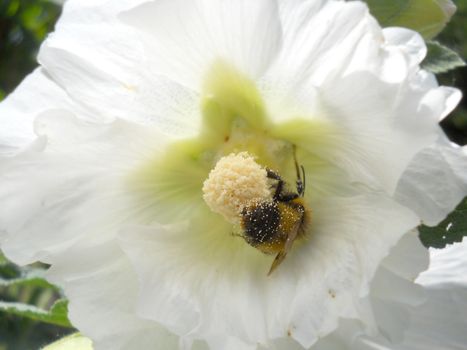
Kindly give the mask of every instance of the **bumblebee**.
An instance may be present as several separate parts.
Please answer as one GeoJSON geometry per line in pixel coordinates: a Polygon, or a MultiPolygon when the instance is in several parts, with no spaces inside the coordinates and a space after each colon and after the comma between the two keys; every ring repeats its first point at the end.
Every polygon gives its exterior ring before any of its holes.
{"type": "Polygon", "coordinates": [[[277,254],[269,270],[268,276],[280,265],[287,255],[296,239],[304,235],[307,224],[309,220],[309,212],[303,199],[306,185],[304,167],[298,165],[294,151],[294,158],[296,174],[297,178],[296,183],[296,192],[291,192],[287,191],[285,181],[281,178],[279,174],[267,168],[267,177],[275,181],[275,188],[272,200],[259,202],[243,208],[241,215],[241,226],[243,230],[243,237],[247,243],[264,253],[269,254],[277,254]]]}

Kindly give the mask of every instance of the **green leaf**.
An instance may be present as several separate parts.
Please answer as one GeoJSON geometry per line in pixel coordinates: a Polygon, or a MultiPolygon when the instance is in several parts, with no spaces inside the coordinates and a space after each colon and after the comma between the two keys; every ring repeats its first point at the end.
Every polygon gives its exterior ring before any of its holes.
{"type": "Polygon", "coordinates": [[[378,20],[383,27],[397,26],[402,27],[406,27],[417,31],[426,39],[432,38],[441,32],[452,16],[456,12],[456,7],[451,0],[366,0],[369,6],[371,12],[378,20]]]}
{"type": "Polygon", "coordinates": [[[93,349],[91,340],[78,334],[74,334],[64,338],[54,343],[43,348],[42,350],[91,350],[93,349]]]}
{"type": "Polygon", "coordinates": [[[20,267],[7,260],[4,256],[0,254],[0,287],[6,288],[13,287],[21,287],[32,288],[37,287],[55,292],[61,295],[61,290],[57,287],[46,281],[45,277],[46,269],[37,266],[37,264],[33,266],[32,265],[20,267]]]}
{"type": "MultiPolygon", "coordinates": [[[[0,266],[2,266],[8,264],[9,262],[6,258],[1,252],[0,250],[0,266]]],[[[1,89],[0,91],[0,99],[1,97],[1,89]]]]}
{"type": "Polygon", "coordinates": [[[464,236],[467,236],[467,196],[451,214],[436,227],[430,227],[423,225],[419,227],[420,237],[423,244],[427,247],[440,248],[444,248],[447,244],[451,244],[457,242],[461,242],[464,236]]]}
{"type": "Polygon", "coordinates": [[[454,51],[447,47],[442,45],[435,41],[428,41],[427,44],[428,52],[426,57],[422,64],[422,68],[437,74],[444,73],[459,67],[465,66],[465,63],[459,55],[454,51]]]}
{"type": "Polygon", "coordinates": [[[4,259],[0,259],[0,279],[4,280],[7,279],[12,279],[20,277],[21,273],[20,268],[7,260],[5,257],[4,259]]]}
{"type": "Polygon", "coordinates": [[[0,287],[22,286],[29,287],[39,287],[51,289],[58,291],[57,287],[47,282],[44,277],[45,270],[39,269],[32,269],[26,271],[22,276],[15,278],[5,279],[0,276],[0,287]]]}
{"type": "Polygon", "coordinates": [[[11,17],[15,15],[18,11],[20,6],[20,1],[18,0],[11,0],[7,9],[6,14],[7,17],[11,17]]]}
{"type": "Polygon", "coordinates": [[[69,321],[67,317],[67,308],[68,300],[60,299],[54,303],[49,311],[44,310],[35,306],[16,302],[4,302],[0,301],[0,311],[10,314],[28,318],[30,319],[60,326],[72,328],[73,327],[69,321]]]}

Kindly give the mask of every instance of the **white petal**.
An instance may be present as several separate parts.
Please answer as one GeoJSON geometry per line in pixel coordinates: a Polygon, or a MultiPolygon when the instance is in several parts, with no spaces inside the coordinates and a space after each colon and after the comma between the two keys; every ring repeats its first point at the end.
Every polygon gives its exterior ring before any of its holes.
{"type": "Polygon", "coordinates": [[[69,316],[74,325],[85,335],[93,339],[94,350],[126,350],[158,348],[166,350],[178,350],[178,337],[172,334],[156,323],[138,318],[134,311],[134,305],[137,293],[137,283],[136,278],[128,262],[119,249],[114,243],[106,244],[89,244],[89,242],[82,242],[57,257],[56,264],[48,271],[48,278],[53,282],[61,285],[70,301],[69,306],[69,316]]]}
{"type": "Polygon", "coordinates": [[[98,0],[94,1],[84,0],[69,0],[64,8],[63,12],[56,25],[56,30],[45,40],[50,45],[86,57],[97,67],[114,76],[119,76],[129,79],[132,75],[132,71],[127,69],[141,55],[140,45],[136,42],[129,42],[129,39],[136,39],[131,31],[124,30],[117,19],[118,13],[137,5],[144,0],[121,0],[117,2],[109,0],[98,0]]]}
{"type": "Polygon", "coordinates": [[[401,29],[393,29],[383,33],[362,3],[355,2],[303,2],[298,7],[281,3],[281,17],[284,27],[284,48],[275,64],[259,82],[273,121],[282,122],[295,118],[329,122],[337,128],[329,136],[338,149],[335,154],[326,154],[326,150],[310,145],[306,130],[299,130],[292,141],[345,169],[353,181],[365,183],[383,189],[392,195],[401,175],[414,155],[435,141],[438,134],[437,122],[451,110],[459,100],[459,92],[438,86],[433,76],[417,69],[417,64],[426,52],[425,44],[415,32],[401,29]],[[328,26],[334,30],[325,30],[328,26]]]}
{"type": "Polygon", "coordinates": [[[430,268],[418,278],[417,282],[423,285],[427,295],[426,302],[413,309],[410,314],[411,322],[410,326],[406,331],[404,342],[394,349],[399,350],[427,350],[450,349],[464,349],[467,342],[467,323],[465,315],[467,314],[467,281],[465,277],[467,273],[467,242],[464,238],[463,243],[457,243],[442,250],[430,250],[431,259],[430,268]]]}
{"type": "Polygon", "coordinates": [[[379,195],[368,195],[359,197],[322,202],[312,213],[316,219],[313,223],[309,241],[296,248],[274,276],[267,278],[266,273],[271,259],[245,244],[241,238],[229,236],[229,227],[212,219],[203,223],[191,223],[188,228],[172,228],[166,227],[128,230],[122,236],[122,247],[128,254],[140,278],[140,294],[139,311],[142,316],[162,323],[177,334],[191,333],[195,336],[211,341],[222,335],[230,334],[250,344],[267,344],[270,339],[281,338],[288,334],[306,347],[335,328],[338,316],[356,317],[354,301],[367,292],[369,282],[380,260],[396,242],[402,233],[417,224],[417,219],[408,211],[379,195]]]}
{"type": "MultiPolygon", "coordinates": [[[[365,5],[356,3],[352,5],[343,3],[338,13],[347,14],[348,19],[344,22],[349,23],[351,17],[356,21],[354,26],[347,30],[341,25],[335,41],[339,41],[340,45],[328,43],[326,50],[323,54],[326,58],[317,66],[312,68],[310,77],[313,84],[318,85],[331,78],[338,79],[352,73],[365,71],[373,74],[388,83],[399,83],[404,81],[408,75],[419,69],[417,65],[426,54],[426,46],[420,35],[413,31],[401,28],[381,29],[376,21],[370,14],[365,5]]],[[[320,39],[326,43],[329,38],[325,37],[320,39]]]]}
{"type": "Polygon", "coordinates": [[[392,83],[404,81],[408,74],[417,69],[417,65],[426,53],[426,47],[422,38],[416,32],[401,28],[392,28],[382,31],[375,19],[371,16],[365,4],[361,2],[319,1],[279,1],[281,19],[284,30],[284,42],[281,53],[272,69],[268,74],[268,79],[276,79],[275,83],[289,84],[293,85],[307,80],[311,81],[313,85],[318,86],[331,77],[342,77],[357,71],[365,71],[374,74],[383,80],[392,83]]]}
{"type": "MultiPolygon", "coordinates": [[[[413,285],[414,290],[423,288],[424,295],[417,304],[406,304],[404,298],[385,305],[381,304],[381,312],[375,316],[382,334],[378,335],[365,335],[357,323],[341,323],[339,329],[330,336],[325,338],[316,345],[316,350],[322,350],[335,349],[328,344],[339,344],[338,349],[343,350],[417,350],[464,349],[467,339],[465,332],[467,325],[465,317],[467,310],[467,284],[465,277],[467,270],[467,261],[466,257],[467,245],[465,239],[463,243],[458,243],[441,250],[431,249],[431,261],[429,270],[423,273],[417,280],[422,286],[413,285]],[[403,336],[397,336],[402,330],[403,336]]],[[[417,244],[415,235],[409,233],[392,252],[402,257],[406,254],[399,255],[399,249],[405,250],[404,245],[410,245],[417,244]]],[[[390,255],[383,263],[383,269],[388,269],[394,270],[400,263],[393,265],[394,258],[390,255]]],[[[384,295],[377,293],[377,289],[372,289],[371,293],[379,303],[384,299],[384,295]]],[[[392,284],[388,291],[397,291],[397,284],[392,284]]],[[[406,256],[404,260],[408,267],[412,258],[406,256]]],[[[373,284],[379,283],[377,277],[373,284]]],[[[398,273],[399,277],[407,273],[398,273]]]]}
{"type": "MultiPolygon", "coordinates": [[[[467,288],[465,284],[461,285],[456,285],[446,284],[442,289],[429,289],[427,302],[414,310],[411,314],[411,327],[406,331],[404,343],[396,349],[400,350],[427,350],[450,349],[464,349],[467,342],[467,335],[465,331],[467,328],[467,324],[465,316],[467,312],[467,288]]],[[[463,253],[465,256],[465,249],[463,253]]]]}
{"type": "Polygon", "coordinates": [[[71,105],[65,93],[44,74],[43,70],[38,69],[25,79],[17,89],[0,104],[0,120],[2,124],[0,131],[0,155],[10,155],[15,153],[27,146],[36,138],[34,133],[33,126],[35,117],[40,113],[51,108],[64,108],[71,105]]]}
{"type": "Polygon", "coordinates": [[[418,214],[425,224],[432,226],[437,224],[446,217],[467,194],[467,152],[465,148],[452,144],[441,134],[438,141],[430,147],[417,154],[403,175],[398,185],[395,196],[398,201],[413,210],[418,214]]]}
{"type": "Polygon", "coordinates": [[[92,62],[59,48],[53,48],[48,44],[43,47],[40,59],[43,65],[54,78],[83,110],[89,115],[88,119],[107,121],[116,118],[138,122],[144,124],[155,124],[165,133],[181,138],[193,136],[199,128],[200,114],[197,109],[198,99],[196,94],[162,77],[153,77],[152,81],[143,76],[143,72],[135,72],[135,77],[142,77],[130,84],[110,75],[94,66],[92,62]]]}
{"type": "MultiPolygon", "coordinates": [[[[297,342],[291,338],[289,337],[285,337],[280,339],[275,340],[267,345],[265,346],[261,346],[261,345],[256,349],[259,350],[302,350],[306,349],[297,342]]],[[[312,348],[312,349],[316,349],[316,345],[315,344],[312,348]]]]}
{"type": "Polygon", "coordinates": [[[343,70],[348,60],[358,43],[366,33],[378,29],[374,21],[368,15],[368,11],[364,3],[354,2],[348,3],[336,1],[314,1],[292,2],[280,1],[280,13],[284,31],[284,43],[280,55],[268,75],[268,79],[273,79],[275,84],[284,83],[291,80],[295,83],[308,79],[312,79],[314,84],[318,84],[323,81],[325,77],[337,70],[343,70]]]}
{"type": "Polygon", "coordinates": [[[463,242],[450,245],[443,249],[430,249],[431,262],[428,270],[422,274],[420,276],[417,280],[418,283],[433,289],[440,289],[447,287],[448,284],[455,284],[461,286],[467,286],[467,281],[465,277],[467,270],[467,261],[466,257],[467,245],[467,239],[464,238],[463,242]]]}
{"type": "Polygon", "coordinates": [[[129,100],[132,98],[131,90],[125,85],[123,81],[119,81],[118,78],[98,69],[92,62],[92,60],[81,58],[58,46],[54,47],[54,41],[52,36],[52,40],[47,41],[42,47],[39,57],[40,63],[56,83],[73,99],[75,103],[83,108],[91,118],[97,121],[110,121],[115,115],[115,111],[118,107],[122,107],[121,103],[130,104],[129,100]],[[109,103],[112,98],[114,102],[114,106],[109,103]]]}
{"type": "Polygon", "coordinates": [[[402,50],[402,51],[406,56],[409,63],[409,68],[412,69],[418,66],[422,61],[425,57],[427,52],[426,45],[421,35],[415,31],[403,28],[390,27],[392,28],[384,28],[383,33],[387,46],[402,50]]]}
{"type": "Polygon", "coordinates": [[[417,81],[417,86],[412,86],[411,79],[402,84],[389,84],[366,72],[358,72],[337,80],[333,80],[318,88],[306,84],[299,87],[293,99],[285,98],[282,102],[280,96],[267,94],[267,104],[271,106],[275,118],[282,122],[292,118],[301,118],[303,127],[290,131],[288,136],[292,141],[312,154],[325,159],[347,172],[353,182],[365,183],[377,188],[381,188],[392,195],[402,174],[416,153],[432,144],[438,136],[437,122],[442,110],[425,99],[429,93],[438,89],[431,80],[417,81]],[[327,147],[316,147],[316,143],[310,142],[310,135],[317,131],[306,129],[307,122],[323,122],[331,126],[325,135],[316,135],[332,141],[327,147]],[[285,105],[296,106],[287,113],[285,105]]]}
{"type": "Polygon", "coordinates": [[[390,255],[383,260],[381,265],[383,268],[407,280],[414,281],[422,271],[425,271],[429,265],[429,257],[428,250],[424,247],[419,238],[417,229],[404,235],[402,239],[398,242],[397,246],[392,249],[390,255]]]}
{"type": "Polygon", "coordinates": [[[438,86],[435,75],[429,72],[423,70],[419,70],[411,77],[410,86],[416,91],[421,92],[425,91],[425,95],[421,100],[421,106],[430,110],[436,115],[438,116],[438,120],[441,120],[454,110],[462,98],[462,93],[458,89],[442,86],[438,86]]]}
{"type": "Polygon", "coordinates": [[[467,312],[467,281],[465,277],[467,273],[467,241],[464,237],[463,243],[456,243],[442,250],[430,249],[431,260],[430,268],[418,278],[417,282],[423,285],[428,290],[429,296],[427,303],[414,312],[414,326],[409,339],[411,343],[421,342],[419,338],[423,337],[427,345],[426,349],[435,348],[438,343],[440,348],[448,343],[448,347],[461,349],[467,342],[467,335],[465,331],[467,324],[465,316],[467,312]]]}
{"type": "Polygon", "coordinates": [[[422,287],[413,283],[414,276],[425,270],[428,265],[428,251],[422,245],[415,230],[408,233],[391,249],[390,253],[382,262],[371,283],[371,289],[368,298],[359,300],[363,304],[369,302],[371,307],[370,312],[374,312],[374,320],[376,328],[370,329],[358,320],[346,319],[340,319],[338,328],[331,334],[323,338],[310,349],[323,350],[354,350],[371,349],[376,350],[399,349],[398,345],[402,343],[406,332],[410,324],[410,319],[413,308],[424,303],[427,299],[422,287]]]}
{"type": "MultiPolygon", "coordinates": [[[[422,244],[418,236],[418,232],[415,230],[406,234],[391,251],[387,258],[383,260],[371,284],[371,288],[369,297],[374,315],[374,319],[378,330],[381,336],[374,334],[370,336],[362,332],[362,339],[384,339],[396,344],[402,341],[406,330],[410,323],[410,313],[411,307],[418,306],[426,300],[425,294],[421,286],[414,284],[414,281],[420,272],[425,270],[428,266],[428,251],[422,244]]],[[[356,336],[354,346],[358,347],[359,342],[356,336]]]]}
{"type": "Polygon", "coordinates": [[[103,241],[116,234],[113,230],[123,222],[132,220],[131,212],[139,210],[128,197],[126,185],[128,173],[142,161],[146,161],[162,150],[165,139],[157,131],[120,121],[108,125],[88,123],[77,119],[65,111],[56,110],[48,112],[36,120],[36,130],[40,137],[33,148],[14,158],[4,160],[1,166],[0,178],[2,183],[0,190],[0,197],[3,204],[0,213],[0,230],[6,232],[2,247],[7,255],[17,263],[24,264],[38,260],[51,261],[54,254],[61,251],[83,236],[97,234],[103,241]]]}
{"type": "Polygon", "coordinates": [[[42,47],[39,56],[39,61],[52,79],[65,90],[82,114],[88,119],[105,121],[117,118],[134,121],[145,124],[157,124],[163,132],[180,137],[192,137],[199,127],[200,119],[198,108],[199,99],[197,94],[163,77],[148,74],[148,66],[138,35],[116,19],[117,13],[128,7],[122,4],[113,11],[102,11],[107,5],[84,6],[77,4],[68,8],[65,17],[58,26],[61,30],[53,34],[42,47]],[[86,17],[87,24],[75,23],[75,17],[86,17]]]}
{"type": "Polygon", "coordinates": [[[241,349],[244,350],[256,350],[258,345],[254,344],[248,344],[236,338],[230,337],[223,335],[225,336],[221,336],[217,337],[209,342],[209,349],[213,349],[236,350],[241,349]]]}
{"type": "Polygon", "coordinates": [[[149,36],[147,40],[147,48],[153,71],[171,78],[195,90],[200,89],[202,78],[209,67],[217,60],[224,60],[252,78],[256,78],[266,70],[274,58],[281,43],[281,29],[275,0],[259,0],[255,1],[239,0],[223,0],[219,1],[197,0],[188,2],[181,0],[160,0],[147,3],[127,13],[122,17],[128,23],[146,32],[149,36]]]}
{"type": "Polygon", "coordinates": [[[404,334],[410,323],[410,311],[411,307],[422,304],[426,297],[422,287],[414,284],[412,280],[405,279],[385,269],[380,269],[376,275],[372,285],[371,294],[372,309],[374,313],[375,321],[381,334],[392,343],[398,343],[404,338],[404,334]]]}
{"type": "Polygon", "coordinates": [[[462,98],[462,92],[455,88],[445,87],[443,86],[439,88],[432,91],[427,95],[423,101],[426,105],[431,107],[432,111],[436,109],[440,110],[439,115],[440,122],[443,119],[457,107],[462,98]]]}
{"type": "MultiPolygon", "coordinates": [[[[331,281],[326,289],[331,292],[340,317],[353,318],[360,318],[365,317],[365,310],[361,308],[360,299],[368,293],[369,284],[381,259],[388,254],[389,248],[396,243],[401,236],[400,231],[416,224],[416,219],[411,213],[376,195],[355,199],[350,199],[328,203],[329,207],[315,207],[314,211],[316,220],[323,220],[322,233],[314,243],[309,246],[310,251],[304,251],[304,254],[313,254],[313,251],[320,250],[320,264],[329,259],[328,264],[324,263],[325,275],[335,268],[340,268],[338,261],[342,259],[346,260],[344,272],[335,274],[338,276],[347,276],[342,280],[331,281]],[[392,225],[386,225],[382,222],[378,222],[379,218],[385,216],[392,225]],[[352,288],[356,294],[351,300],[345,300],[352,288]],[[354,273],[364,273],[358,287],[354,283],[360,278],[354,273]],[[353,241],[354,247],[346,246],[346,237],[353,241]],[[396,222],[402,226],[395,228],[396,222]],[[394,220],[388,219],[393,216],[394,220]],[[339,303],[339,293],[341,298],[339,303]],[[329,245],[326,249],[325,245],[329,245]]],[[[309,307],[305,304],[300,307],[304,311],[309,307]]],[[[314,266],[311,261],[302,266],[314,266]]],[[[308,283],[318,280],[315,275],[308,283]]],[[[362,319],[368,326],[369,319],[362,319]]],[[[321,304],[325,299],[321,297],[321,304]]],[[[306,327],[302,332],[306,334],[306,327]]],[[[309,309],[308,314],[313,312],[309,309]]],[[[304,324],[303,319],[300,324],[304,324]]],[[[303,342],[296,338],[305,346],[303,342]]]]}

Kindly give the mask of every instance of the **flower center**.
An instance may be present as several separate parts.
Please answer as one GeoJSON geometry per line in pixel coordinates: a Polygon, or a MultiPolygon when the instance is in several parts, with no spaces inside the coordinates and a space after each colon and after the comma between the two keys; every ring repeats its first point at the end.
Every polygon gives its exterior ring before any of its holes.
{"type": "Polygon", "coordinates": [[[308,206],[312,206],[311,198],[316,198],[323,179],[328,180],[330,165],[319,157],[321,153],[331,148],[333,128],[312,118],[295,117],[279,122],[272,118],[255,83],[229,66],[218,61],[207,75],[200,102],[202,122],[198,137],[174,142],[135,172],[130,180],[138,205],[146,214],[148,223],[155,222],[163,224],[188,223],[193,232],[195,221],[201,233],[196,237],[201,241],[224,240],[236,249],[242,249],[236,242],[241,240],[225,240],[225,236],[239,231],[248,244],[266,253],[276,253],[283,250],[289,233],[299,238],[308,219],[308,206]],[[299,166],[303,166],[307,176],[307,190],[304,192],[304,177],[302,185],[298,186],[302,172],[298,175],[299,166]]]}

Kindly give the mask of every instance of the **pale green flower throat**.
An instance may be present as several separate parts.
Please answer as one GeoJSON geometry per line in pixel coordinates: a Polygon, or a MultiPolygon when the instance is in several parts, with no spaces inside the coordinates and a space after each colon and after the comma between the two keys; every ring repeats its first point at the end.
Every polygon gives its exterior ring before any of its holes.
{"type": "MultiPolygon", "coordinates": [[[[275,123],[268,117],[268,112],[260,93],[252,81],[227,64],[219,62],[212,66],[204,82],[201,105],[203,120],[199,136],[193,139],[176,142],[170,145],[163,156],[139,169],[132,181],[146,201],[159,202],[153,206],[163,206],[166,211],[172,206],[178,206],[179,210],[174,209],[171,215],[160,215],[160,209],[153,210],[156,220],[168,223],[175,219],[187,219],[196,215],[204,215],[208,212],[214,215],[203,200],[203,186],[211,171],[220,160],[230,155],[243,155],[235,159],[250,162],[253,158],[259,169],[270,169],[277,173],[289,184],[295,185],[296,175],[293,154],[293,146],[302,143],[305,138],[319,135],[310,141],[322,145],[328,142],[325,135],[329,135],[328,126],[305,118],[289,118],[287,122],[275,123]],[[313,130],[312,134],[304,134],[303,130],[313,130]]],[[[297,147],[297,158],[309,159],[313,156],[297,147]]],[[[236,221],[221,209],[216,213],[222,213],[230,224],[236,221]]],[[[263,183],[250,191],[264,194],[263,183]]],[[[239,176],[245,176],[240,169],[239,176]]],[[[250,176],[260,176],[258,172],[250,176]]],[[[255,168],[249,163],[250,169],[255,168]]],[[[268,181],[267,188],[271,187],[268,181]]]]}

